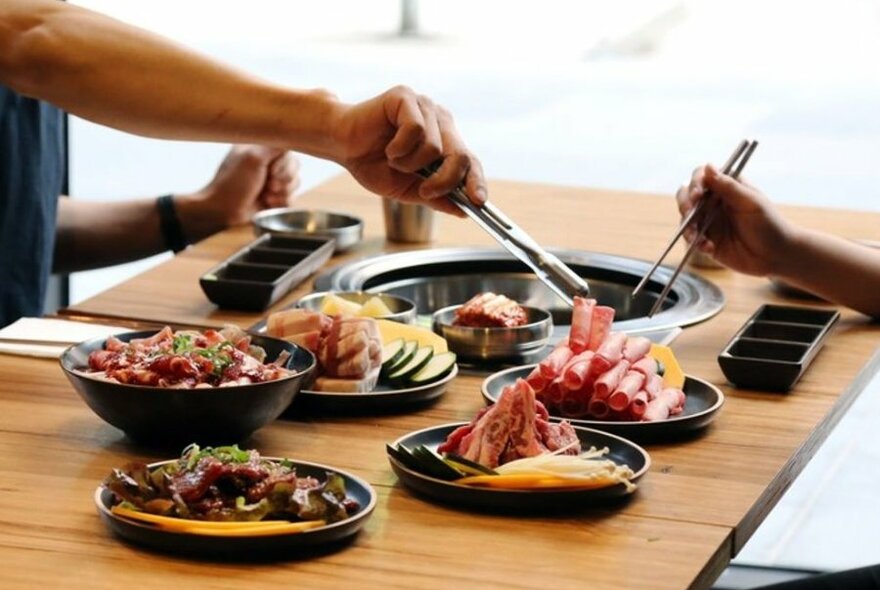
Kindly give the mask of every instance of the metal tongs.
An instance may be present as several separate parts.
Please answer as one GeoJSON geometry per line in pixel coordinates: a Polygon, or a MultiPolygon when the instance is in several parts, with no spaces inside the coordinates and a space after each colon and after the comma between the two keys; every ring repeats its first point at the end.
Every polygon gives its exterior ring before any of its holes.
{"type": "MultiPolygon", "coordinates": [[[[631,295],[634,298],[640,293],[648,281],[686,229],[697,216],[709,200],[711,193],[706,192],[696,204],[682,222],[660,256],[633,291],[631,295]]],[[[676,279],[708,229],[718,211],[718,206],[706,215],[701,227],[686,251],[684,256],[668,281],[648,314],[650,318],[660,309],[676,279]]],[[[737,179],[759,143],[755,140],[742,140],[723,167],[723,173],[737,179]]]]}
{"type": "MultiPolygon", "coordinates": [[[[570,306],[574,305],[573,296],[587,297],[590,293],[588,284],[557,257],[546,251],[532,238],[497,208],[487,200],[482,206],[475,205],[464,192],[459,186],[447,196],[451,201],[518,259],[530,267],[540,280],[544,283],[570,306]]],[[[437,162],[417,172],[424,178],[430,177],[439,167],[441,162],[437,162]]]]}

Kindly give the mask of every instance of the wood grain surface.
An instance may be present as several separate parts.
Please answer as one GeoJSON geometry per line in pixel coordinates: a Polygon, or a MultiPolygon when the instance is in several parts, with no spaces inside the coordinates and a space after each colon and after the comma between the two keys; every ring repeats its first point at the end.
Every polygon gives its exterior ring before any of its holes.
{"type": "MultiPolygon", "coordinates": [[[[115,588],[132,583],[149,588],[172,585],[225,588],[291,583],[310,587],[480,587],[707,588],[750,536],[858,394],[860,370],[872,375],[877,363],[870,363],[880,331],[863,316],[847,311],[808,372],[788,395],[736,389],[726,383],[715,358],[728,340],[762,302],[787,302],[766,281],[721,270],[698,271],[723,289],[728,303],[719,315],[682,333],[672,346],[686,371],[720,386],[728,400],[715,423],[698,436],[646,446],[654,463],[631,501],[554,518],[489,516],[443,507],[412,496],[397,483],[384,455],[384,444],[412,430],[470,418],[482,405],[479,375],[459,375],[436,405],[413,413],[362,417],[304,415],[296,411],[256,433],[246,444],[267,453],[326,463],[357,473],[374,485],[380,495],[377,512],[350,548],[314,559],[255,565],[205,563],[144,551],[121,542],[104,529],[91,504],[91,493],[109,469],[133,458],[156,460],[169,456],[137,447],[93,414],[79,399],[54,361],[0,357],[0,471],[5,501],[0,507],[0,560],[6,588],[49,586],[115,588]]],[[[672,197],[498,181],[490,184],[492,199],[545,246],[581,249],[652,259],[662,248],[678,222],[672,197]]],[[[242,227],[214,236],[164,264],[70,309],[69,313],[184,325],[252,324],[267,314],[220,311],[203,296],[197,280],[202,273],[254,238],[250,228],[242,227]]],[[[349,177],[340,177],[303,196],[301,206],[351,212],[365,219],[366,239],[357,249],[332,259],[327,267],[371,254],[405,248],[384,240],[380,201],[362,190],[349,177]]],[[[803,224],[857,238],[880,239],[880,214],[784,207],[785,214],[803,224]]],[[[440,217],[431,247],[496,244],[469,220],[440,217]]],[[[283,307],[312,289],[309,280],[275,306],[283,307]]],[[[679,245],[666,263],[674,264],[684,251],[679,245]]]]}

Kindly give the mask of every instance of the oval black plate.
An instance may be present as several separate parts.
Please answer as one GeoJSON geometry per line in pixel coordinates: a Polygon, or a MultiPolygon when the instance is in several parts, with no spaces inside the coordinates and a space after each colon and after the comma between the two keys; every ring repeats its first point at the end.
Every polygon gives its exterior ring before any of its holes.
{"type": "MultiPolygon", "coordinates": [[[[724,396],[720,389],[708,382],[698,378],[686,375],[683,389],[687,397],[685,407],[682,413],[663,421],[650,422],[628,421],[612,421],[566,418],[572,425],[598,429],[629,438],[640,440],[660,438],[678,435],[704,428],[714,419],[724,402],[724,396]]],[[[519,378],[525,379],[535,366],[534,364],[502,370],[491,375],[482,382],[481,392],[486,402],[490,404],[495,403],[505,387],[513,383],[519,378]]]]}
{"type": "MultiPolygon", "coordinates": [[[[630,495],[623,484],[588,490],[578,489],[552,490],[503,490],[463,485],[435,478],[410,469],[389,454],[388,458],[393,470],[403,484],[419,495],[453,505],[484,510],[497,511],[525,510],[531,511],[582,510],[593,506],[600,501],[630,495]]],[[[584,449],[593,446],[598,448],[609,447],[609,452],[605,457],[629,466],[635,474],[631,482],[636,483],[647,471],[651,462],[648,453],[638,445],[619,436],[587,428],[574,427],[584,449]]],[[[422,445],[435,450],[454,429],[466,423],[455,423],[433,427],[408,434],[395,441],[391,446],[402,445],[409,449],[422,445]]]]}
{"type": "MultiPolygon", "coordinates": [[[[377,500],[376,492],[368,483],[349,473],[324,465],[292,460],[298,475],[315,477],[323,481],[328,471],[340,474],[344,478],[347,496],[359,502],[359,510],[346,519],[318,528],[296,533],[250,537],[219,537],[164,530],[146,523],[140,523],[112,514],[113,494],[102,485],[95,490],[94,499],[100,517],[114,533],[133,543],[168,553],[183,553],[205,557],[216,557],[255,558],[278,557],[288,554],[292,557],[297,556],[303,551],[344,540],[360,530],[374,510],[377,500]]],[[[170,462],[166,461],[148,465],[151,469],[170,462]]]]}
{"type": "Polygon", "coordinates": [[[360,393],[317,391],[302,389],[292,406],[292,410],[305,409],[322,412],[346,413],[351,412],[367,412],[404,409],[411,406],[426,404],[440,397],[446,390],[449,383],[458,375],[458,366],[454,365],[452,371],[445,377],[437,381],[415,387],[396,389],[384,384],[379,384],[373,391],[360,393]]]}

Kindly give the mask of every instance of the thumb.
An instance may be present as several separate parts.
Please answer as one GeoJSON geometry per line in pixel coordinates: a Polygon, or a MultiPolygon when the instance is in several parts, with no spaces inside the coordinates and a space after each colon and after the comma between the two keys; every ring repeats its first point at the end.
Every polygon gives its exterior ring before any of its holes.
{"type": "Polygon", "coordinates": [[[260,160],[266,163],[270,163],[281,157],[286,151],[282,149],[273,147],[260,145],[252,145],[247,148],[252,151],[260,160]]]}
{"type": "Polygon", "coordinates": [[[721,201],[726,203],[734,209],[752,208],[759,199],[753,190],[730,176],[722,173],[712,166],[706,166],[704,177],[704,182],[705,188],[721,201]]]}

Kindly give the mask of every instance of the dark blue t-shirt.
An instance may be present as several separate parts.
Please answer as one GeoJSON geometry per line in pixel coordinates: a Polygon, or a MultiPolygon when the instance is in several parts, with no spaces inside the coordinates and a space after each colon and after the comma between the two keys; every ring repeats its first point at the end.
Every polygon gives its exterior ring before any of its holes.
{"type": "Polygon", "coordinates": [[[65,169],[65,147],[63,114],[59,109],[44,102],[24,97],[0,85],[0,326],[4,326],[22,316],[37,316],[42,314],[44,297],[52,263],[58,198],[61,193],[65,169]]]}

